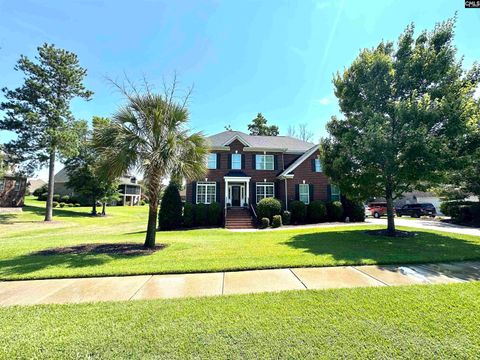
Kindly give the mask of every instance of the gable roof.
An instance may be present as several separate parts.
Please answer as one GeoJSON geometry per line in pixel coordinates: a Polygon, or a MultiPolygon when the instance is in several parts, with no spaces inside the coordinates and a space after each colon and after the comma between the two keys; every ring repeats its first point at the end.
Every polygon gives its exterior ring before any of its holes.
{"type": "Polygon", "coordinates": [[[312,147],[301,156],[279,175],[278,176],[279,178],[288,175],[302,163],[316,151],[319,149],[319,145],[315,145],[312,147]]]}
{"type": "Polygon", "coordinates": [[[57,183],[64,183],[68,182],[69,178],[67,172],[65,168],[62,168],[54,177],[54,182],[57,183]]]}
{"type": "Polygon", "coordinates": [[[280,151],[297,152],[304,152],[310,149],[315,144],[303,141],[299,139],[288,136],[263,136],[251,135],[238,131],[224,131],[208,137],[209,140],[212,147],[218,147],[227,146],[232,142],[237,139],[247,146],[255,148],[276,149],[280,151]]]}

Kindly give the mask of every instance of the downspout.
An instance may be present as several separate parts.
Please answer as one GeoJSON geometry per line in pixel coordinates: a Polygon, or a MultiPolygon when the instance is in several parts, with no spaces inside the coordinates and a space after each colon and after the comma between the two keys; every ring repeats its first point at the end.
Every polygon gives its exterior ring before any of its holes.
{"type": "Polygon", "coordinates": [[[289,211],[288,210],[288,198],[287,187],[288,189],[287,184],[287,178],[285,177],[285,204],[285,210],[289,211]]]}

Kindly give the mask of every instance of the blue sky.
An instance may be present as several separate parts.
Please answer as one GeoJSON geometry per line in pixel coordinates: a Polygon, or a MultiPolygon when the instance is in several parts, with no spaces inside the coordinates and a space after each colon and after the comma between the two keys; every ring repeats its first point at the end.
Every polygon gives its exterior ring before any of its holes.
{"type": "MultiPolygon", "coordinates": [[[[48,1],[0,1],[0,87],[14,87],[20,84],[21,75],[12,70],[20,54],[34,56],[38,45],[48,42],[76,53],[88,73],[85,84],[96,93],[90,102],[76,101],[71,106],[76,117],[89,120],[93,115],[110,116],[123,100],[106,81],[106,77],[121,79],[125,72],[134,81],[145,75],[152,84],[160,88],[162,79],[177,71],[183,90],[194,83],[194,91],[189,104],[192,128],[210,134],[221,131],[229,124],[236,130],[246,131],[247,125],[259,111],[272,123],[279,125],[281,134],[285,134],[289,125],[307,123],[315,135],[315,140],[325,135],[325,123],[339,110],[333,94],[332,75],[352,63],[361,48],[372,47],[382,40],[395,40],[410,22],[415,22],[417,30],[432,29],[435,23],[451,17],[458,10],[458,19],[455,43],[467,67],[480,58],[478,31],[480,27],[480,9],[464,9],[464,0],[410,1],[327,0],[269,1],[232,0],[218,1],[48,1]]],[[[13,135],[0,131],[0,143],[7,141],[13,135]]]]}

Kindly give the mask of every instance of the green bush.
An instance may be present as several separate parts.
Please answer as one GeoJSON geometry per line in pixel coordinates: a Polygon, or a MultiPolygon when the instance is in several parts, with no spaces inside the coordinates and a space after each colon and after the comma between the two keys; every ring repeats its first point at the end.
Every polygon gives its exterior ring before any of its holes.
{"type": "Polygon", "coordinates": [[[270,226],[270,222],[269,218],[263,217],[265,218],[261,218],[260,228],[263,229],[265,229],[269,227],[270,226]]]}
{"type": "Polygon", "coordinates": [[[53,197],[53,201],[60,202],[61,200],[61,198],[59,194],[54,194],[53,197]]]}
{"type": "Polygon", "coordinates": [[[221,226],[222,222],[222,208],[220,203],[216,202],[215,203],[209,204],[208,207],[207,211],[208,215],[208,225],[215,226],[221,226]]]}
{"type": "Polygon", "coordinates": [[[208,214],[208,209],[207,205],[203,204],[196,204],[194,208],[194,212],[195,224],[197,226],[205,226],[209,223],[207,218],[208,214]]]}
{"type": "Polygon", "coordinates": [[[451,217],[453,222],[462,224],[480,224],[480,202],[462,201],[450,201],[441,203],[440,210],[443,214],[451,217]]]}
{"type": "Polygon", "coordinates": [[[326,221],[326,207],[325,205],[321,200],[311,201],[307,208],[308,221],[312,223],[317,223],[321,222],[326,221]]]}
{"type": "Polygon", "coordinates": [[[48,193],[46,192],[42,193],[38,198],[38,200],[42,201],[46,201],[48,196],[48,193]]]}
{"type": "Polygon", "coordinates": [[[304,223],[306,219],[306,207],[304,203],[302,201],[294,200],[289,203],[289,209],[291,213],[291,221],[293,224],[304,223]]]}
{"type": "Polygon", "coordinates": [[[69,207],[74,207],[74,204],[70,203],[67,203],[66,206],[69,207]]]}
{"type": "Polygon", "coordinates": [[[283,224],[288,225],[291,223],[291,212],[286,210],[282,212],[282,218],[283,224]]]}
{"type": "Polygon", "coordinates": [[[75,202],[74,207],[81,207],[81,204],[77,203],[76,204],[75,202]]]}
{"type": "Polygon", "coordinates": [[[39,201],[40,200],[43,200],[39,198],[43,195],[43,194],[48,192],[48,189],[47,184],[44,185],[38,188],[33,192],[33,196],[37,197],[39,201]]]}
{"type": "Polygon", "coordinates": [[[63,202],[68,203],[70,200],[70,196],[68,195],[63,195],[65,196],[61,196],[60,200],[63,202]]]}
{"type": "Polygon", "coordinates": [[[54,208],[58,207],[59,203],[55,201],[54,202],[53,200],[52,205],[54,208]]]}
{"type": "Polygon", "coordinates": [[[174,230],[180,228],[182,224],[182,203],[181,198],[179,192],[178,185],[174,183],[170,183],[165,190],[161,202],[159,214],[158,218],[160,230],[174,230]]]}
{"type": "Polygon", "coordinates": [[[140,201],[140,206],[145,206],[146,204],[147,203],[143,200],[140,201]]]}
{"type": "Polygon", "coordinates": [[[266,217],[267,218],[271,221],[274,215],[278,215],[281,213],[281,209],[282,207],[280,201],[274,198],[265,198],[259,201],[256,208],[257,216],[258,218],[262,218],[266,217]]]}
{"type": "Polygon", "coordinates": [[[183,226],[189,228],[195,226],[195,220],[194,215],[195,209],[195,205],[187,202],[184,206],[183,211],[183,226]]]}
{"type": "Polygon", "coordinates": [[[273,228],[277,228],[282,226],[282,219],[281,215],[274,215],[273,218],[272,222],[272,226],[273,228]]]}
{"type": "Polygon", "coordinates": [[[67,205],[63,202],[60,202],[59,205],[60,208],[63,208],[67,205]]]}
{"type": "Polygon", "coordinates": [[[335,201],[331,202],[328,202],[326,205],[327,213],[327,217],[329,221],[343,221],[343,207],[341,202],[339,201],[335,201]]]}
{"type": "Polygon", "coordinates": [[[342,198],[342,203],[344,211],[344,218],[348,217],[351,223],[352,222],[361,222],[365,221],[365,208],[363,203],[359,201],[352,201],[346,198],[342,198]]]}

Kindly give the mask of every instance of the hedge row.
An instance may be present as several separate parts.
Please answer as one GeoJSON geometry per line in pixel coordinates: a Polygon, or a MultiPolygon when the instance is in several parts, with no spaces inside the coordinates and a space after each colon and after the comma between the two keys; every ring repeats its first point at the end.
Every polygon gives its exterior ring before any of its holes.
{"type": "Polygon", "coordinates": [[[442,213],[452,218],[453,222],[460,224],[480,224],[480,202],[462,201],[451,201],[449,202],[445,202],[441,204],[440,209],[442,213]]]}
{"type": "Polygon", "coordinates": [[[223,222],[223,213],[221,204],[216,202],[211,204],[197,204],[185,203],[183,209],[183,219],[182,223],[185,228],[208,226],[222,226],[223,222]]]}

